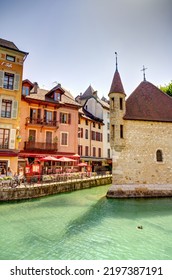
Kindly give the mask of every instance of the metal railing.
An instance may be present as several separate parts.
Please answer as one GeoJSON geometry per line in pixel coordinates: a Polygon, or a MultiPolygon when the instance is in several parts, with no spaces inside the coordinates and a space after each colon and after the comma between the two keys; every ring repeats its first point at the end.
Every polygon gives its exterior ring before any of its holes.
{"type": "Polygon", "coordinates": [[[52,120],[48,120],[37,118],[32,118],[28,117],[27,116],[25,125],[32,124],[34,124],[42,126],[50,126],[58,128],[59,126],[59,121],[52,120]]]}
{"type": "Polygon", "coordinates": [[[40,186],[48,183],[49,184],[64,182],[80,181],[83,180],[98,178],[106,177],[107,176],[111,176],[110,172],[103,172],[98,174],[95,172],[78,172],[74,173],[65,173],[57,174],[41,175],[37,175],[18,177],[13,178],[7,177],[2,180],[1,178],[0,183],[0,187],[8,187],[10,188],[36,186],[34,185],[40,186]]]}
{"type": "Polygon", "coordinates": [[[53,151],[57,151],[58,147],[58,144],[56,143],[50,143],[38,142],[30,141],[26,142],[25,140],[24,145],[24,150],[40,150],[53,151]]]}

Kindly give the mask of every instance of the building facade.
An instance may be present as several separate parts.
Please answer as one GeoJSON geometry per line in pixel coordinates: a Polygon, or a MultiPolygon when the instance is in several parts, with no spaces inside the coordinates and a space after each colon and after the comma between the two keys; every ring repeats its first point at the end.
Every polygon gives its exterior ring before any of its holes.
{"type": "Polygon", "coordinates": [[[17,172],[17,165],[18,159],[19,149],[18,145],[20,140],[20,119],[21,97],[22,80],[23,70],[23,65],[24,61],[28,54],[18,49],[14,43],[0,38],[0,173],[6,173],[8,166],[15,172],[17,172]]]}
{"type": "Polygon", "coordinates": [[[109,107],[110,107],[108,102],[105,98],[102,100],[98,97],[97,93],[90,85],[84,93],[77,97],[76,100],[82,105],[82,109],[79,111],[80,115],[79,131],[81,130],[82,137],[79,138],[79,153],[82,154],[81,157],[84,160],[89,161],[90,165],[92,165],[94,171],[106,169],[107,166],[107,170],[111,169],[111,162],[110,139],[110,118],[109,107]]]}
{"type": "Polygon", "coordinates": [[[60,157],[61,156],[70,156],[77,154],[78,148],[78,114],[79,104],[74,99],[70,93],[59,84],[49,91],[44,89],[40,89],[37,83],[32,83],[28,80],[24,80],[22,89],[21,112],[21,120],[20,124],[22,137],[20,144],[20,160],[21,162],[24,158],[29,164],[40,158],[49,155],[60,157]]]}

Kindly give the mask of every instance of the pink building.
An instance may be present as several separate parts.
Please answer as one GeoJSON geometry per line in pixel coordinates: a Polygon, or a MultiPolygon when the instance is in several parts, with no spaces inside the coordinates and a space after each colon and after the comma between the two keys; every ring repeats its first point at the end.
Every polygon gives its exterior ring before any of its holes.
{"type": "Polygon", "coordinates": [[[40,89],[37,83],[32,83],[28,80],[24,80],[22,90],[20,128],[20,133],[22,137],[19,148],[20,148],[20,154],[19,152],[20,161],[24,160],[30,163],[46,155],[52,155],[57,157],[64,156],[72,157],[74,155],[78,153],[78,110],[80,106],[75,100],[72,95],[59,84],[49,91],[44,89],[40,89]]]}

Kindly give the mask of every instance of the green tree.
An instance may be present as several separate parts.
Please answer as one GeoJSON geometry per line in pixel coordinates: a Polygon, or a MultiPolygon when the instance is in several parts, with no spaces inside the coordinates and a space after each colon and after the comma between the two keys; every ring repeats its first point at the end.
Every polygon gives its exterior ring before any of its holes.
{"type": "Polygon", "coordinates": [[[172,96],[172,80],[168,85],[162,86],[160,86],[160,89],[164,92],[170,96],[172,96]]]}

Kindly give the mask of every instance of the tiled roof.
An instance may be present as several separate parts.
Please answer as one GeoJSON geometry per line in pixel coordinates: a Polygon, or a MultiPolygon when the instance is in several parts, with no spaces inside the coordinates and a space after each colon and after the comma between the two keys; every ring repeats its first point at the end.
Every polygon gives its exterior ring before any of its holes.
{"type": "Polygon", "coordinates": [[[112,93],[121,93],[125,94],[125,93],[122,83],[119,72],[118,71],[117,69],[114,74],[114,75],[111,86],[109,94],[112,93]]]}
{"type": "Polygon", "coordinates": [[[93,93],[96,91],[92,88],[91,84],[81,96],[80,94],[80,99],[87,99],[89,97],[93,96],[93,93]]]}
{"type": "Polygon", "coordinates": [[[5,40],[5,39],[0,38],[0,46],[5,47],[16,50],[19,50],[15,44],[13,42],[5,40]]]}
{"type": "MultiPolygon", "coordinates": [[[[57,103],[58,102],[50,98],[45,96],[49,91],[44,89],[37,88],[37,93],[30,93],[30,95],[26,96],[26,99],[32,99],[46,101],[53,103],[57,103]]],[[[81,105],[77,102],[75,100],[71,94],[71,93],[66,90],[63,88],[61,88],[65,91],[63,95],[62,93],[62,99],[58,103],[62,104],[66,103],[64,104],[69,104],[79,106],[81,105]]]]}
{"type": "Polygon", "coordinates": [[[144,81],[140,83],[140,84],[133,92],[128,98],[126,101],[126,113],[124,117],[124,119],[138,120],[153,121],[159,121],[172,122],[172,97],[171,97],[164,93],[159,89],[151,83],[147,81],[144,81]]]}
{"type": "Polygon", "coordinates": [[[20,52],[24,54],[28,54],[29,53],[19,50],[15,44],[13,42],[0,38],[0,46],[6,48],[11,49],[9,50],[14,50],[20,52]]]}

